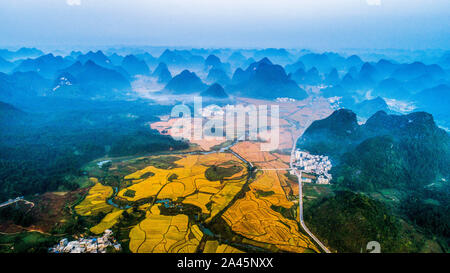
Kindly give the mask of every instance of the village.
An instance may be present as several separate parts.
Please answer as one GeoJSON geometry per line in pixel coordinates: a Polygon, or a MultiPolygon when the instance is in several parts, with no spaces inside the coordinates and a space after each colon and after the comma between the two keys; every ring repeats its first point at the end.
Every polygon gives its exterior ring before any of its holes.
{"type": "Polygon", "coordinates": [[[74,241],[70,241],[66,238],[62,239],[57,245],[49,249],[49,253],[106,253],[108,249],[116,252],[121,251],[121,244],[117,243],[113,236],[113,232],[107,228],[104,233],[102,237],[97,237],[85,238],[81,237],[74,241]]]}
{"type": "Polygon", "coordinates": [[[332,179],[332,175],[328,172],[331,170],[332,166],[331,162],[328,156],[318,155],[313,155],[305,151],[295,150],[295,160],[293,163],[294,168],[301,172],[302,182],[310,183],[325,184],[329,184],[332,179]]]}

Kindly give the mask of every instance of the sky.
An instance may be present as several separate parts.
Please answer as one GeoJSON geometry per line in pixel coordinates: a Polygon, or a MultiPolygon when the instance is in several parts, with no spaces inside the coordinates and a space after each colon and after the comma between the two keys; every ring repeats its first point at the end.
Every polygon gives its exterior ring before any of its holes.
{"type": "Polygon", "coordinates": [[[410,49],[450,49],[450,0],[158,0],[0,0],[0,47],[23,46],[104,46],[131,45],[206,47],[236,47],[251,48],[274,47],[320,49],[363,48],[383,49],[387,48],[410,49]]]}

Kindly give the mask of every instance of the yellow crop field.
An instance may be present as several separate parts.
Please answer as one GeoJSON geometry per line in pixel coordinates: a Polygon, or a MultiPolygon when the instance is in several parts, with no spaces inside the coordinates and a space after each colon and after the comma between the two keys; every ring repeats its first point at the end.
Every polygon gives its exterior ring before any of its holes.
{"type": "Polygon", "coordinates": [[[195,155],[181,156],[175,163],[178,167],[170,169],[160,169],[153,166],[149,166],[124,177],[128,179],[134,180],[135,183],[119,192],[118,196],[129,201],[136,201],[140,199],[156,196],[159,199],[168,199],[175,201],[180,198],[184,198],[183,203],[195,205],[201,209],[203,213],[210,214],[209,220],[213,218],[216,214],[228,205],[228,204],[242,188],[246,181],[247,169],[244,163],[230,153],[214,153],[206,155],[195,155]],[[240,166],[237,172],[225,178],[221,181],[210,181],[205,177],[205,173],[208,168],[213,165],[215,166],[219,165],[223,167],[240,166]],[[154,175],[145,179],[141,179],[141,175],[151,171],[154,175]],[[133,197],[124,195],[127,190],[131,190],[135,192],[133,197]],[[209,210],[207,206],[209,202],[211,206],[209,210]]]}
{"type": "Polygon", "coordinates": [[[145,219],[133,228],[130,233],[130,251],[137,253],[191,253],[195,252],[203,236],[203,234],[196,225],[189,227],[189,220],[187,216],[181,214],[173,216],[169,216],[149,214],[146,219],[145,219]]]}
{"type": "Polygon", "coordinates": [[[294,203],[288,200],[282,186],[286,184],[286,178],[283,171],[274,171],[263,171],[258,173],[253,183],[249,184],[251,189],[254,193],[260,192],[269,193],[271,194],[262,194],[260,195],[256,194],[258,199],[269,201],[272,205],[281,206],[288,209],[292,207],[294,203]]]}
{"type": "Polygon", "coordinates": [[[244,253],[244,252],[240,250],[226,244],[219,244],[219,242],[215,240],[208,240],[205,244],[205,246],[203,252],[204,253],[244,253]]]}
{"type": "Polygon", "coordinates": [[[113,208],[112,206],[106,203],[107,199],[113,195],[113,189],[109,186],[105,186],[98,182],[98,180],[91,180],[97,183],[89,190],[88,194],[84,200],[80,204],[75,207],[77,213],[83,216],[95,215],[101,212],[109,213],[113,208]]]}
{"type": "Polygon", "coordinates": [[[206,206],[206,205],[210,200],[212,195],[207,193],[196,193],[187,197],[183,200],[183,203],[187,204],[191,204],[201,208],[202,212],[203,213],[207,214],[210,212],[206,206]]]}
{"type": "Polygon", "coordinates": [[[102,234],[105,230],[110,228],[115,225],[118,221],[123,212],[123,210],[118,209],[114,208],[114,210],[103,218],[100,223],[90,229],[90,231],[94,233],[95,234],[102,234]]]}
{"type": "Polygon", "coordinates": [[[296,252],[314,251],[319,252],[315,246],[308,237],[299,232],[298,222],[283,217],[280,213],[276,212],[270,208],[270,202],[256,198],[254,193],[251,191],[246,193],[246,196],[235,203],[222,215],[223,218],[234,231],[250,239],[271,244],[285,251],[296,252]]]}
{"type": "Polygon", "coordinates": [[[289,156],[276,153],[264,152],[260,151],[258,143],[246,142],[241,142],[232,148],[239,154],[256,165],[258,169],[256,176],[249,186],[250,190],[245,197],[236,201],[222,216],[234,231],[250,239],[274,245],[280,249],[293,252],[303,252],[312,250],[317,251],[316,247],[312,243],[309,238],[301,233],[296,221],[288,219],[281,214],[272,209],[272,205],[289,209],[295,204],[288,200],[284,188],[287,184],[286,169],[288,169],[289,156]]]}
{"type": "Polygon", "coordinates": [[[193,155],[191,156],[186,156],[175,162],[178,166],[183,166],[182,168],[164,169],[160,169],[153,166],[149,166],[132,174],[125,177],[125,179],[135,179],[140,178],[142,174],[149,172],[154,173],[154,176],[149,177],[138,183],[136,183],[125,189],[121,190],[118,194],[119,197],[124,198],[130,201],[135,201],[144,198],[154,196],[158,194],[158,198],[175,200],[176,198],[186,196],[195,192],[197,190],[195,180],[205,178],[204,173],[207,167],[202,165],[197,164],[199,155],[193,155]],[[124,194],[127,190],[131,190],[135,191],[135,197],[130,197],[124,195],[124,194]],[[169,181],[169,179],[172,175],[176,175],[176,178],[169,181]]]}
{"type": "Polygon", "coordinates": [[[206,223],[210,222],[213,218],[218,213],[226,207],[229,203],[236,195],[241,190],[245,183],[244,179],[243,181],[232,182],[232,181],[227,182],[225,185],[218,193],[211,197],[212,204],[211,205],[211,214],[209,218],[205,220],[206,223]]]}

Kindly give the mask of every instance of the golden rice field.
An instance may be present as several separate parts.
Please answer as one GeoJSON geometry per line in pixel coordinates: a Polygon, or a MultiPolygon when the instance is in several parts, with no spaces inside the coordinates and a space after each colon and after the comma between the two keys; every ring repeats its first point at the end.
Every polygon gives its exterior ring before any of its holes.
{"type": "Polygon", "coordinates": [[[249,186],[250,191],[246,193],[245,197],[236,201],[222,216],[225,221],[229,224],[233,231],[247,238],[257,241],[272,244],[282,250],[294,252],[319,251],[306,235],[302,234],[296,221],[287,218],[280,213],[274,210],[272,206],[288,209],[292,208],[295,204],[287,198],[286,188],[289,188],[286,175],[289,164],[290,157],[285,155],[268,152],[264,152],[259,149],[259,143],[245,142],[240,142],[232,148],[236,152],[254,164],[258,169],[256,176],[249,186]]]}
{"type": "Polygon", "coordinates": [[[316,247],[306,235],[302,234],[299,230],[298,222],[285,218],[279,213],[270,208],[270,202],[256,198],[254,193],[250,190],[243,199],[240,199],[224,213],[222,217],[235,232],[243,236],[253,240],[271,244],[282,250],[293,252],[307,252],[312,251],[319,252],[316,247]]]}
{"type": "Polygon", "coordinates": [[[241,162],[233,155],[229,153],[214,153],[206,155],[193,155],[183,156],[178,160],[174,162],[178,167],[170,169],[160,169],[153,166],[149,166],[126,176],[125,179],[132,180],[132,185],[119,191],[118,197],[131,201],[136,201],[141,199],[155,196],[159,199],[168,199],[176,201],[182,198],[182,203],[195,205],[201,209],[203,213],[210,214],[209,221],[220,211],[227,206],[230,201],[242,188],[246,181],[247,170],[245,164],[241,162]],[[231,165],[229,164],[240,165],[242,170],[229,177],[227,177],[222,181],[210,181],[205,176],[205,172],[211,165],[231,165]],[[155,173],[149,178],[141,179],[142,175],[149,172],[155,173]],[[129,189],[135,192],[133,197],[124,195],[129,189]],[[171,179],[168,177],[177,177],[171,179]]]}
{"type": "Polygon", "coordinates": [[[121,209],[114,208],[113,211],[108,214],[102,219],[100,223],[90,229],[91,232],[95,234],[101,234],[107,229],[109,229],[117,223],[124,210],[119,210],[121,209]]]}
{"type": "Polygon", "coordinates": [[[148,214],[146,218],[131,230],[130,235],[130,242],[129,247],[132,252],[137,253],[194,253],[196,250],[203,236],[203,234],[197,225],[190,226],[188,216],[184,215],[166,216],[162,215],[148,214]]]}
{"type": "Polygon", "coordinates": [[[281,206],[288,209],[294,205],[294,203],[288,200],[285,188],[288,187],[286,173],[289,167],[290,156],[277,153],[273,153],[259,150],[259,143],[247,142],[241,142],[231,148],[246,159],[254,164],[259,169],[254,180],[249,186],[254,193],[260,191],[271,194],[260,195],[256,198],[267,201],[272,205],[281,206]]]}
{"type": "Polygon", "coordinates": [[[75,207],[75,211],[82,216],[86,216],[95,215],[101,212],[109,213],[114,208],[106,202],[108,198],[112,196],[114,190],[109,186],[105,186],[98,182],[97,178],[91,178],[91,181],[96,184],[89,190],[88,194],[82,202],[75,207]]]}
{"type": "MultiPolygon", "coordinates": [[[[290,156],[282,153],[260,151],[259,142],[238,142],[232,149],[257,167],[257,172],[248,185],[249,189],[242,198],[238,199],[228,208],[230,203],[243,188],[247,181],[248,175],[246,164],[230,153],[216,153],[201,155],[173,155],[177,158],[169,168],[159,168],[155,165],[129,165],[123,167],[127,187],[121,188],[117,195],[119,199],[134,202],[148,198],[167,199],[177,204],[187,204],[199,207],[203,215],[199,220],[208,225],[218,214],[229,225],[232,231],[256,245],[260,243],[273,245],[280,250],[292,252],[320,252],[307,236],[300,231],[299,223],[291,215],[284,213],[296,206],[288,196],[294,192],[287,176],[289,166],[290,156]],[[235,172],[221,177],[212,166],[219,166],[224,169],[239,166],[235,172]]],[[[136,226],[131,226],[129,246],[130,251],[136,253],[193,253],[197,250],[204,235],[195,221],[191,222],[186,214],[171,215],[161,215],[168,208],[160,204],[149,202],[139,204],[138,210],[146,211],[145,219],[140,221],[136,226]]],[[[83,216],[95,215],[101,212],[108,213],[99,223],[89,230],[95,234],[100,234],[120,221],[124,210],[117,209],[105,202],[113,195],[113,189],[100,183],[95,179],[91,179],[95,184],[89,191],[85,199],[75,207],[76,212],[83,216]]],[[[202,244],[204,253],[241,253],[242,251],[231,246],[214,240],[209,240],[202,244]]],[[[156,156],[150,158],[158,160],[156,156]]]]}
{"type": "Polygon", "coordinates": [[[250,185],[250,189],[254,192],[258,192],[269,193],[267,194],[258,194],[258,198],[262,200],[266,201],[270,203],[270,205],[280,206],[288,209],[295,205],[293,202],[288,200],[285,191],[281,185],[286,185],[286,181],[287,179],[282,171],[260,171],[257,175],[254,181],[250,185]]]}

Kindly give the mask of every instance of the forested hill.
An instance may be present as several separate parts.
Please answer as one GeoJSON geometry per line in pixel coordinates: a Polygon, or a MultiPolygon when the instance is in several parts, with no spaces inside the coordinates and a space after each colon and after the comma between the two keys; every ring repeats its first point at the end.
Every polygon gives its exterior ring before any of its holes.
{"type": "Polygon", "coordinates": [[[106,104],[77,100],[72,102],[73,106],[64,111],[57,110],[42,112],[25,112],[5,103],[0,104],[0,171],[0,202],[6,199],[19,196],[49,191],[74,189],[78,186],[70,180],[65,178],[70,174],[77,175],[81,166],[91,160],[107,155],[114,156],[137,155],[173,149],[183,149],[187,147],[187,143],[176,141],[168,136],[163,136],[146,126],[146,122],[159,120],[154,116],[168,110],[161,106],[151,106],[138,102],[110,102],[106,104]]]}
{"type": "Polygon", "coordinates": [[[406,115],[389,115],[381,110],[368,119],[364,125],[357,125],[356,116],[352,111],[341,108],[325,119],[313,122],[300,139],[296,146],[316,154],[323,154],[331,156],[334,162],[338,164],[340,172],[340,181],[353,188],[365,190],[389,186],[396,187],[426,185],[441,177],[448,177],[450,162],[450,138],[447,132],[437,127],[431,115],[424,112],[416,112],[406,115]],[[365,172],[374,178],[372,180],[364,176],[365,172]],[[384,172],[391,179],[386,179],[381,176],[384,172]],[[354,175],[349,172],[349,168],[358,172],[354,175]]]}
{"type": "MultiPolygon", "coordinates": [[[[439,238],[440,245],[444,250],[448,248],[449,238],[448,229],[450,225],[449,209],[450,205],[448,197],[450,190],[448,183],[450,174],[450,137],[447,132],[437,127],[431,115],[424,112],[417,112],[406,115],[389,115],[381,111],[369,118],[365,124],[357,126],[355,114],[348,110],[338,110],[326,119],[314,122],[306,131],[297,144],[299,148],[318,154],[331,156],[333,163],[332,173],[334,186],[339,189],[345,189],[371,196],[382,201],[382,203],[373,202],[370,198],[356,196],[349,193],[327,198],[317,203],[305,214],[306,220],[311,222],[314,230],[339,251],[357,251],[356,246],[362,247],[358,240],[370,240],[374,234],[378,234],[377,239],[388,242],[392,251],[399,251],[408,245],[407,232],[401,231],[404,240],[395,245],[395,238],[389,236],[396,234],[398,225],[395,220],[389,223],[391,231],[385,233],[381,215],[401,217],[413,226],[420,226],[421,233],[439,238]],[[352,233],[356,230],[360,230],[355,239],[346,243],[342,241],[348,231],[352,233]],[[337,233],[330,234],[328,230],[333,230],[334,221],[340,221],[347,224],[338,226],[337,233]],[[364,206],[352,204],[355,200],[363,201],[364,206]],[[326,220],[323,215],[334,215],[326,220]],[[385,206],[390,208],[386,213],[385,206]]],[[[420,248],[420,244],[413,247],[420,248]]]]}

